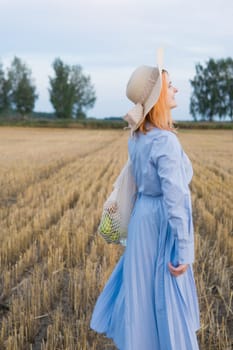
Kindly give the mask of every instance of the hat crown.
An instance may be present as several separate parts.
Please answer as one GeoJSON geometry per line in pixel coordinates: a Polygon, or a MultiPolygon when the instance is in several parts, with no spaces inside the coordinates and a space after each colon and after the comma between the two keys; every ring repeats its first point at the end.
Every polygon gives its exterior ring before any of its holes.
{"type": "Polygon", "coordinates": [[[140,103],[143,105],[149,96],[152,90],[158,79],[160,79],[160,73],[159,68],[155,67],[152,67],[143,65],[143,66],[138,67],[132,74],[128,82],[126,90],[126,95],[130,100],[136,104],[136,103],[140,103]]]}
{"type": "Polygon", "coordinates": [[[127,121],[132,132],[138,128],[148,113],[152,108],[158,100],[161,91],[162,85],[162,72],[161,68],[157,67],[152,67],[143,65],[137,68],[132,74],[128,82],[126,89],[126,96],[136,105],[123,117],[127,121]]]}

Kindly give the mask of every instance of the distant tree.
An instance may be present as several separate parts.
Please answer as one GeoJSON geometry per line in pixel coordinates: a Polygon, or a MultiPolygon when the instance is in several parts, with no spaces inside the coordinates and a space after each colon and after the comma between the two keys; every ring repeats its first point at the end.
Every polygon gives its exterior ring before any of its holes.
{"type": "Polygon", "coordinates": [[[10,84],[9,80],[5,78],[5,75],[2,64],[0,62],[0,112],[6,111],[6,110],[10,108],[10,100],[9,96],[10,90],[10,84]]]}
{"type": "Polygon", "coordinates": [[[0,112],[3,111],[5,106],[4,101],[4,89],[5,81],[5,77],[2,65],[2,63],[0,63],[0,112]]]}
{"type": "Polygon", "coordinates": [[[36,87],[34,86],[31,74],[31,70],[27,66],[26,64],[22,62],[20,58],[15,57],[12,62],[10,68],[8,72],[8,77],[10,88],[10,103],[12,108],[21,114],[24,115],[33,111],[36,99],[39,97],[36,93],[36,87]]]}
{"type": "Polygon", "coordinates": [[[91,84],[91,80],[90,76],[85,76],[82,71],[82,67],[79,65],[75,65],[71,67],[71,83],[73,84],[75,92],[75,99],[73,107],[73,114],[75,115],[77,119],[83,119],[86,117],[84,111],[86,109],[92,108],[94,106],[96,99],[96,97],[93,85],[91,84]]]}
{"type": "Polygon", "coordinates": [[[226,59],[221,59],[217,60],[211,59],[207,62],[205,67],[198,63],[196,66],[196,74],[193,80],[190,80],[191,86],[193,87],[193,91],[190,102],[190,112],[196,121],[199,115],[204,120],[213,121],[215,116],[218,116],[220,119],[228,117],[233,118],[233,61],[230,57],[226,59]]]}
{"type": "Polygon", "coordinates": [[[53,61],[52,67],[54,68],[55,78],[49,77],[49,80],[51,88],[49,90],[50,100],[55,110],[55,112],[58,118],[72,118],[72,110],[75,98],[75,90],[73,86],[70,81],[70,67],[66,64],[63,63],[61,59],[58,58],[53,61]]]}
{"type": "Polygon", "coordinates": [[[50,95],[50,100],[55,110],[56,114],[58,118],[69,118],[74,117],[82,119],[86,117],[84,111],[85,109],[93,107],[96,99],[94,89],[91,84],[90,77],[83,74],[81,66],[79,65],[70,66],[66,64],[64,64],[60,58],[56,58],[52,65],[54,70],[55,75],[53,78],[49,76],[50,87],[49,91],[50,95]]]}
{"type": "Polygon", "coordinates": [[[223,70],[224,74],[222,80],[225,81],[225,93],[226,93],[223,105],[223,110],[224,112],[226,108],[226,113],[230,118],[233,122],[233,59],[231,58],[227,58],[224,63],[225,69],[223,70]]]}
{"type": "Polygon", "coordinates": [[[35,103],[35,99],[37,96],[35,93],[35,87],[31,85],[27,75],[24,73],[21,80],[19,81],[18,86],[14,94],[16,109],[21,115],[25,115],[33,111],[35,103]]]}

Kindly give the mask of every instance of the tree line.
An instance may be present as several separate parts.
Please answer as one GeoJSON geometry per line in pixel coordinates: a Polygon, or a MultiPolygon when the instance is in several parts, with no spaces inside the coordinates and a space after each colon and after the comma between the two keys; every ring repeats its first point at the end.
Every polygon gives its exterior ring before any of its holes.
{"type": "MultiPolygon", "coordinates": [[[[56,58],[52,65],[54,72],[54,76],[49,78],[49,97],[52,105],[58,118],[77,118],[82,119],[86,117],[85,111],[89,108],[93,107],[96,100],[95,90],[89,75],[85,75],[81,66],[79,65],[69,65],[64,63],[60,58],[56,58]]],[[[13,111],[23,115],[29,114],[34,110],[35,102],[38,97],[34,80],[32,77],[32,73],[28,66],[19,57],[15,57],[7,71],[5,72],[1,63],[0,64],[0,113],[3,114],[7,112],[13,111]]]]}
{"type": "MultiPolygon", "coordinates": [[[[211,58],[204,64],[197,63],[195,67],[196,73],[194,77],[190,82],[192,89],[190,101],[190,112],[194,120],[212,121],[216,118],[222,120],[228,118],[233,122],[233,62],[232,58],[221,59],[215,60],[211,58]]],[[[79,65],[69,65],[63,62],[60,58],[56,58],[52,64],[54,72],[53,77],[49,76],[49,98],[57,117],[67,119],[71,118],[86,119],[86,110],[94,106],[96,99],[96,94],[90,76],[83,73],[83,68],[79,65]]],[[[35,103],[38,96],[33,78],[32,73],[28,66],[19,57],[15,57],[6,72],[0,62],[0,114],[12,111],[25,115],[30,114],[34,109],[35,103]]]]}

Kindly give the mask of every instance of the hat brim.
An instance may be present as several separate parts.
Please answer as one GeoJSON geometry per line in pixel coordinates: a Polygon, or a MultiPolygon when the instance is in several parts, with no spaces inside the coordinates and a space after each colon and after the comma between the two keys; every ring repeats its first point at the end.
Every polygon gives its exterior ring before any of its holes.
{"type": "Polygon", "coordinates": [[[154,106],[158,100],[161,92],[162,84],[162,70],[159,66],[159,79],[157,79],[156,83],[153,88],[146,102],[143,106],[143,118],[137,123],[133,129],[135,131],[143,122],[144,121],[146,116],[149,112],[154,106]]]}

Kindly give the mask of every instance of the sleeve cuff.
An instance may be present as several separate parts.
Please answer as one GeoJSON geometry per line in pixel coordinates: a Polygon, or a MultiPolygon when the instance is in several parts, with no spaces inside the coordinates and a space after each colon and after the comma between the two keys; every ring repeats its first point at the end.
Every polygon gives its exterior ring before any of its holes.
{"type": "Polygon", "coordinates": [[[177,259],[179,264],[192,264],[194,261],[194,242],[192,241],[182,240],[178,240],[177,259]]]}

